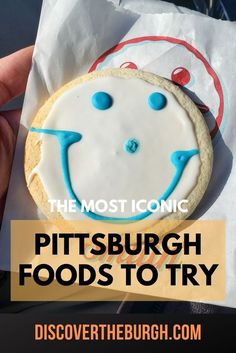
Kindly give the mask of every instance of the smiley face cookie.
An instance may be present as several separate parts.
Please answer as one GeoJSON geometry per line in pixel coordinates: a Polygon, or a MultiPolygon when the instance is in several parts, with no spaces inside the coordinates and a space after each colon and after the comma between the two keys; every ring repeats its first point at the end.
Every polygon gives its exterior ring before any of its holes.
{"type": "Polygon", "coordinates": [[[144,220],[175,219],[180,220],[189,217],[200,201],[205,192],[211,175],[213,156],[211,141],[204,119],[194,103],[173,83],[156,75],[137,70],[123,69],[108,69],[103,71],[96,71],[78,78],[63,87],[52,96],[39,111],[34,119],[27,138],[25,152],[25,172],[28,189],[38,206],[48,218],[76,220],[82,219],[131,223],[144,220]],[[95,203],[101,199],[109,203],[115,200],[125,200],[125,207],[114,212],[108,210],[101,212],[83,208],[83,201],[88,206],[91,200],[95,203]],[[74,200],[77,211],[70,213],[61,211],[51,214],[48,200],[74,200]],[[187,200],[187,212],[157,210],[157,203],[187,200]],[[134,203],[141,200],[153,203],[153,207],[142,211],[133,208],[134,203]]]}

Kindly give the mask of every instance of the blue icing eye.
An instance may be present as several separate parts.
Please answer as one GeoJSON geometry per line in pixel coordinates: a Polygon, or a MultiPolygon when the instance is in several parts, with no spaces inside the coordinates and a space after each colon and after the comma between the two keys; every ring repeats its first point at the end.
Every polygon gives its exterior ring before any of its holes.
{"type": "Polygon", "coordinates": [[[125,152],[132,154],[136,153],[138,151],[140,143],[139,142],[139,141],[133,138],[132,138],[128,140],[127,140],[124,145],[124,148],[125,152]]]}
{"type": "Polygon", "coordinates": [[[148,98],[148,103],[151,109],[155,110],[157,111],[162,109],[166,106],[167,102],[167,100],[166,96],[158,92],[153,92],[148,98]]]}
{"type": "Polygon", "coordinates": [[[112,98],[108,93],[104,92],[97,92],[95,93],[94,93],[91,99],[92,104],[96,109],[100,110],[104,110],[108,109],[112,106],[113,102],[112,98]]]}

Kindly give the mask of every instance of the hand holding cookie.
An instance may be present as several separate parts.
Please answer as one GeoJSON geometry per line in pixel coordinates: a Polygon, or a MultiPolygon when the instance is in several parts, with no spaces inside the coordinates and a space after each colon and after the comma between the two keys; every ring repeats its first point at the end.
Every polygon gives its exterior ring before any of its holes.
{"type": "MultiPolygon", "coordinates": [[[[0,59],[0,108],[5,104],[15,97],[23,93],[25,90],[32,59],[33,47],[28,47],[4,58],[0,59]]],[[[21,111],[14,111],[0,112],[0,190],[0,222],[1,220],[5,202],[5,196],[9,182],[11,166],[12,162],[18,128],[20,115],[21,111]]]]}

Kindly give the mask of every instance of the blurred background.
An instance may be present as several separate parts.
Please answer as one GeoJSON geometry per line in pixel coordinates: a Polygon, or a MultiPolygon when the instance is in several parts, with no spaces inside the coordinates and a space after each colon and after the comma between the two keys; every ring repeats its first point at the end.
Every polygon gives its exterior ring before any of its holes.
{"type": "MultiPolygon", "coordinates": [[[[75,302],[59,303],[11,303],[9,297],[9,273],[0,271],[0,313],[5,312],[19,312],[28,311],[39,312],[93,313],[187,313],[236,313],[236,310],[222,307],[198,303],[176,302],[127,302],[124,295],[115,302],[105,302],[95,303],[89,302],[81,303],[75,302]]],[[[40,15],[42,0],[0,0],[0,58],[20,49],[35,43],[40,15]]],[[[168,0],[164,2],[157,0],[144,0],[148,3],[160,3],[160,7],[165,9],[168,12],[174,9],[182,12],[186,12],[184,9],[175,7],[174,5],[187,8],[218,19],[232,21],[236,21],[236,0],[168,0]]],[[[22,97],[10,103],[6,108],[20,108],[24,99],[22,97]]],[[[127,3],[132,1],[137,4],[140,0],[109,0],[121,6],[126,6],[127,3]]]]}
{"type": "MultiPolygon", "coordinates": [[[[16,50],[34,43],[36,36],[42,2],[42,0],[0,0],[0,57],[4,56],[16,50]]],[[[220,19],[235,21],[236,19],[236,0],[167,0],[166,2],[174,4],[178,6],[183,6],[209,15],[210,16],[220,19]]],[[[121,5],[127,1],[113,1],[121,5]]],[[[139,0],[132,0],[137,3],[139,0]]],[[[157,3],[162,1],[156,0],[157,3]]]]}

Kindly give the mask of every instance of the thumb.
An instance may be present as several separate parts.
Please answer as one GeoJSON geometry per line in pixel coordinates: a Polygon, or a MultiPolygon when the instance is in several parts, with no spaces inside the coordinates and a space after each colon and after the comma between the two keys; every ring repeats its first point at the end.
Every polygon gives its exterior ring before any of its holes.
{"type": "Polygon", "coordinates": [[[7,189],[9,180],[11,167],[14,151],[15,144],[15,140],[16,138],[12,128],[11,127],[7,120],[1,116],[0,117],[0,171],[0,199],[3,197],[7,189]]]}

